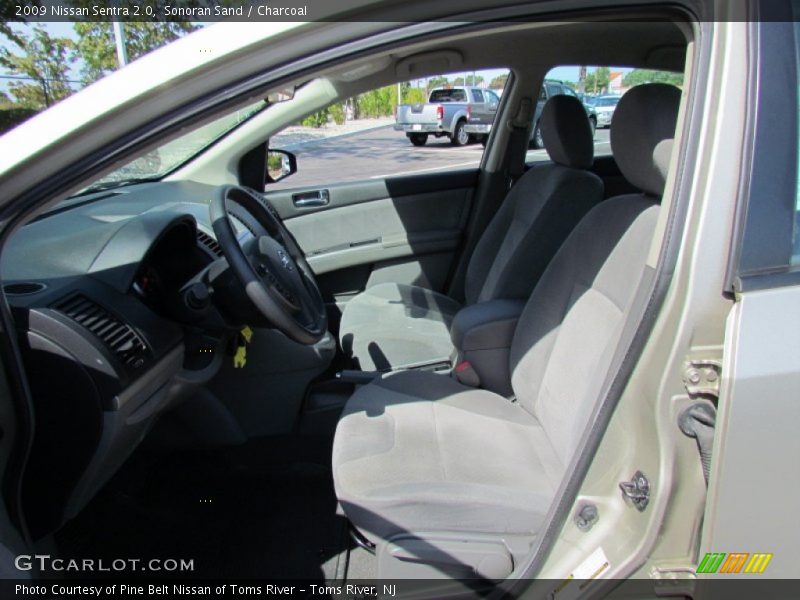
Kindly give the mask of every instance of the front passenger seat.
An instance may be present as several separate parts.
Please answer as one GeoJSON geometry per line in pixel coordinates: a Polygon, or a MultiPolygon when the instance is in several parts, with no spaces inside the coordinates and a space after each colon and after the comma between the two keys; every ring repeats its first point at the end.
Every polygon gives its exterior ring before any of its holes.
{"type": "Polygon", "coordinates": [[[680,100],[678,88],[660,83],[634,87],[619,101],[611,133],[611,146],[621,171],[643,193],[620,196],[602,202],[583,219],[555,255],[526,304],[514,335],[509,362],[516,402],[485,390],[465,386],[444,375],[413,370],[391,374],[358,389],[347,403],[336,429],[332,460],[336,495],[350,521],[369,539],[381,545],[400,536],[457,541],[464,548],[514,536],[536,537],[581,439],[597,410],[600,393],[647,266],[647,258],[656,228],[680,100]]]}
{"type": "MultiPolygon", "coordinates": [[[[469,261],[465,284],[466,305],[497,299],[526,299],[558,248],[583,216],[603,198],[603,184],[600,178],[587,170],[592,166],[594,149],[591,128],[585,109],[577,98],[559,94],[545,104],[540,121],[546,149],[554,164],[536,166],[528,170],[511,190],[478,242],[469,261]]],[[[450,325],[455,315],[462,307],[459,302],[447,296],[422,287],[385,282],[371,287],[351,299],[345,307],[340,326],[342,350],[357,362],[361,369],[385,371],[414,365],[449,361],[453,348],[450,336],[450,325]]]]}

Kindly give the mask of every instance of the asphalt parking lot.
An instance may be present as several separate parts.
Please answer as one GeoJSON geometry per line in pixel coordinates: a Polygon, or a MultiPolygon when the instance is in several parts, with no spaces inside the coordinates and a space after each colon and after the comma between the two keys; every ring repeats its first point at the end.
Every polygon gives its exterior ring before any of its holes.
{"type": "MultiPolygon", "coordinates": [[[[471,144],[461,147],[452,146],[447,138],[430,138],[425,146],[413,147],[403,133],[394,131],[391,127],[383,127],[358,133],[297,144],[282,145],[279,135],[270,144],[273,149],[287,149],[297,156],[298,172],[281,182],[269,186],[268,191],[360,180],[382,179],[387,177],[431,173],[447,170],[474,167],[478,165],[484,149],[480,144],[471,144]]],[[[597,130],[595,137],[595,155],[610,153],[609,130],[597,130]]],[[[530,150],[527,158],[529,162],[548,158],[545,150],[530,150]]]]}

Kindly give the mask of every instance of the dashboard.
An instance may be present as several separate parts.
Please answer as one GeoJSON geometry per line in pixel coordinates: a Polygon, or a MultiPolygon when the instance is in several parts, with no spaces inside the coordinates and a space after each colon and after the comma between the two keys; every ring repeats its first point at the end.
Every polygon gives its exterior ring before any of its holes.
{"type": "MultiPolygon", "coordinates": [[[[153,182],[77,198],[16,231],[5,247],[0,265],[4,291],[12,311],[34,405],[36,434],[23,484],[23,500],[34,537],[45,535],[76,514],[134,450],[158,415],[214,375],[225,355],[226,329],[220,316],[218,328],[195,325],[181,317],[181,290],[223,256],[208,218],[208,203],[215,187],[183,182],[153,182]]],[[[250,235],[244,222],[238,229],[242,238],[250,235]]]]}

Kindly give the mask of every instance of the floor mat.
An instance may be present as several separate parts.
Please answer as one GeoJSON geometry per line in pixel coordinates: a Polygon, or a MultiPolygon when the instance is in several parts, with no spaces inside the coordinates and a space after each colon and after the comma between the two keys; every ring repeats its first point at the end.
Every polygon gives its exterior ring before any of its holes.
{"type": "Polygon", "coordinates": [[[345,519],[335,514],[336,502],[330,471],[330,438],[290,437],[266,438],[234,448],[174,453],[139,451],[79,516],[64,527],[55,538],[64,557],[194,559],[194,571],[184,575],[213,578],[284,578],[329,581],[343,578],[349,540],[345,519]]]}

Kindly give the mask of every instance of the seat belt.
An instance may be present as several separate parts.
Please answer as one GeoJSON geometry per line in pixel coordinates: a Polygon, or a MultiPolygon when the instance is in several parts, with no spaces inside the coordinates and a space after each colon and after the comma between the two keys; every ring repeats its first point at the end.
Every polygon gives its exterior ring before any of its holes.
{"type": "Polygon", "coordinates": [[[532,120],[532,113],[533,103],[531,97],[525,97],[520,100],[516,116],[506,123],[511,132],[508,148],[507,163],[508,188],[509,190],[525,171],[525,162],[529,139],[528,133],[532,120]]]}

